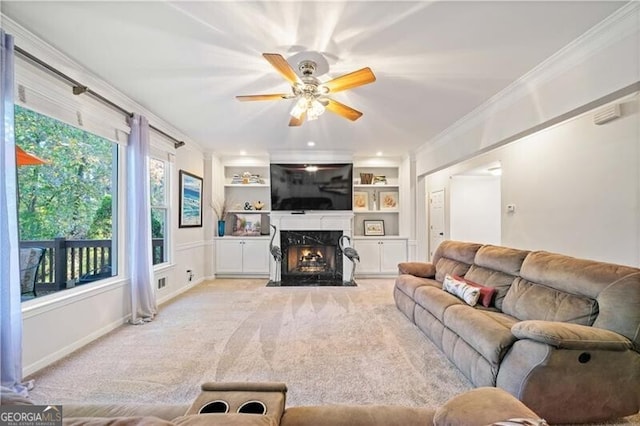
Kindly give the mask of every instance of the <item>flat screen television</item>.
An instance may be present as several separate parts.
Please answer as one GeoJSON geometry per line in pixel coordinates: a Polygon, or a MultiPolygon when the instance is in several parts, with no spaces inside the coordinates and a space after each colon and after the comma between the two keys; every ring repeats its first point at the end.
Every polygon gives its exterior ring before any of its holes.
{"type": "Polygon", "coordinates": [[[272,210],[280,211],[347,210],[352,210],[353,167],[352,163],[334,164],[272,164],[270,166],[271,200],[272,210]]]}

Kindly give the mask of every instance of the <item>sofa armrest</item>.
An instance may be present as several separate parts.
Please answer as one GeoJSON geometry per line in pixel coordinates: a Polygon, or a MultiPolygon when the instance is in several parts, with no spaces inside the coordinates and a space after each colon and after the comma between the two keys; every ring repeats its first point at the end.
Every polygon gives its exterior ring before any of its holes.
{"type": "Polygon", "coordinates": [[[553,346],[560,349],[589,350],[602,350],[623,351],[633,348],[629,339],[615,332],[594,327],[562,322],[535,320],[527,320],[514,324],[511,328],[512,334],[519,339],[528,339],[553,346]]]}
{"type": "Polygon", "coordinates": [[[398,269],[400,274],[406,274],[424,278],[434,278],[436,273],[436,268],[432,263],[420,262],[403,262],[398,264],[398,269]]]}
{"type": "Polygon", "coordinates": [[[452,398],[435,411],[433,426],[481,426],[516,418],[522,419],[527,418],[541,425],[539,416],[517,399],[503,389],[491,387],[479,387],[452,398]]]}

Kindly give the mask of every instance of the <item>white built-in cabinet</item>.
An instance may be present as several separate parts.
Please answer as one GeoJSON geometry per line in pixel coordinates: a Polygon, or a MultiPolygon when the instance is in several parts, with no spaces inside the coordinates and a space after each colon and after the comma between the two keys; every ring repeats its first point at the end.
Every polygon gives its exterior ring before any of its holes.
{"type": "Polygon", "coordinates": [[[215,241],[216,255],[216,275],[256,275],[265,276],[269,274],[269,264],[270,258],[268,237],[251,237],[243,238],[226,236],[228,237],[217,237],[215,241]]]}
{"type": "Polygon", "coordinates": [[[355,237],[353,241],[354,248],[358,251],[360,262],[357,266],[355,273],[356,277],[364,275],[392,275],[397,274],[398,269],[397,265],[401,262],[406,262],[407,258],[407,239],[398,237],[377,238],[363,237],[355,237]]]}

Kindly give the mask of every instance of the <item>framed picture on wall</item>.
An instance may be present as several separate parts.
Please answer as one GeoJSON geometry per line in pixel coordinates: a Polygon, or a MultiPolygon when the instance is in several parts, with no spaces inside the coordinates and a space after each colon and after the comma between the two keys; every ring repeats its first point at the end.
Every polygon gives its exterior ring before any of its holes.
{"type": "Polygon", "coordinates": [[[203,180],[202,178],[180,169],[179,174],[179,228],[194,227],[202,227],[202,206],[203,180]]]}
{"type": "Polygon", "coordinates": [[[385,236],[384,222],[383,220],[364,220],[364,236],[385,236]]]}

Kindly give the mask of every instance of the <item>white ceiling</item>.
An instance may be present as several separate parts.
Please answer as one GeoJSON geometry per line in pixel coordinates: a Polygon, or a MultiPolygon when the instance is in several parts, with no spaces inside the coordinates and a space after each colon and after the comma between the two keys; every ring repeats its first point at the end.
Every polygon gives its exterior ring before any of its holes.
{"type": "Polygon", "coordinates": [[[357,155],[373,155],[377,150],[396,157],[416,149],[622,6],[626,2],[604,1],[330,1],[324,2],[290,1],[283,2],[183,1],[102,2],[92,1],[2,1],[2,12],[48,42],[186,134],[205,149],[225,155],[237,154],[242,150],[255,154],[305,150],[342,151],[357,155]],[[369,65],[377,77],[377,82],[333,95],[335,99],[365,113],[354,123],[329,112],[299,128],[287,127],[293,100],[238,103],[234,95],[289,92],[289,85],[261,55],[264,51],[289,57],[303,50],[324,52],[330,68],[323,81],[369,65]],[[308,140],[317,142],[314,148],[307,147],[308,140]]]}

